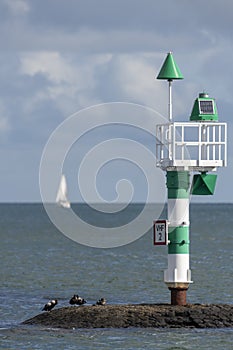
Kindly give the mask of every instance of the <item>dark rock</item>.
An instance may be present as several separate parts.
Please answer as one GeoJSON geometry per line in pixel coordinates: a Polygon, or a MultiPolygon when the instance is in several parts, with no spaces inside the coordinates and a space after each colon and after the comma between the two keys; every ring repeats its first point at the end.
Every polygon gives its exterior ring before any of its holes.
{"type": "Polygon", "coordinates": [[[23,324],[34,325],[39,325],[48,327],[65,328],[107,328],[146,327],[179,328],[183,327],[194,328],[216,328],[233,327],[233,305],[228,305],[224,304],[218,305],[213,305],[191,304],[184,306],[174,306],[166,304],[135,304],[133,305],[111,305],[99,306],[69,307],[57,308],[48,313],[40,314],[23,322],[23,324]]]}

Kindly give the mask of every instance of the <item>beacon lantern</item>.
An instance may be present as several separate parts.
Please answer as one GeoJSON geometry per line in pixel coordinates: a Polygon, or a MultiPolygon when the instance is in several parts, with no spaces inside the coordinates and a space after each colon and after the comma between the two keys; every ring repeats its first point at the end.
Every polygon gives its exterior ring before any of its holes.
{"type": "Polygon", "coordinates": [[[206,93],[200,93],[198,98],[195,100],[190,118],[190,121],[218,121],[218,115],[215,101],[213,98],[209,98],[209,95],[206,93]]]}

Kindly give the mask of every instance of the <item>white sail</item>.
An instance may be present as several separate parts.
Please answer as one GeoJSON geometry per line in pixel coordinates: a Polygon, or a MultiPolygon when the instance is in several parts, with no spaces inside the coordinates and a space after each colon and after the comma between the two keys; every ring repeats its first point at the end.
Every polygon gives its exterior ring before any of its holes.
{"type": "Polygon", "coordinates": [[[64,175],[62,175],[59,187],[57,194],[56,201],[57,204],[65,208],[70,208],[70,203],[68,199],[67,192],[67,186],[66,179],[64,175]]]}

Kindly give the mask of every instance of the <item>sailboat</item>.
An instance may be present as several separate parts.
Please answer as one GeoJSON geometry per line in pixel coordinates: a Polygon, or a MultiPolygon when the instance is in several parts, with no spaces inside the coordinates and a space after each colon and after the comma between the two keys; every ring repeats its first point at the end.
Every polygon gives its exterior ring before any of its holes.
{"type": "Polygon", "coordinates": [[[70,203],[68,199],[67,192],[67,184],[66,180],[65,175],[62,175],[56,198],[56,203],[61,206],[65,208],[70,208],[70,203]]]}

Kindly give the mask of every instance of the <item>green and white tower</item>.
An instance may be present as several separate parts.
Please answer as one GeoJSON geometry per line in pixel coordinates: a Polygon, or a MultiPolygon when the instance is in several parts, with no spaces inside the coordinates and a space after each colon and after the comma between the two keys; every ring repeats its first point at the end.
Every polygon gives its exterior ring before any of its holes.
{"type": "MultiPolygon", "coordinates": [[[[201,93],[195,101],[189,122],[173,122],[172,109],[172,80],[184,79],[177,65],[174,60],[171,52],[169,52],[156,79],[163,79],[168,81],[169,85],[169,104],[168,123],[162,124],[156,126],[156,148],[157,166],[166,172],[166,183],[168,196],[167,209],[167,216],[168,238],[165,242],[168,246],[168,267],[164,274],[164,281],[171,292],[171,304],[176,305],[186,305],[186,292],[192,282],[189,257],[189,247],[190,243],[189,232],[189,209],[190,195],[206,195],[214,193],[215,186],[217,175],[208,172],[215,172],[218,167],[226,166],[227,162],[227,151],[226,147],[227,135],[227,127],[226,123],[219,123],[215,100],[211,98],[205,93],[201,93]],[[193,181],[191,178],[193,172],[199,172],[193,176],[193,181]]],[[[158,242],[154,244],[162,244],[158,242]]]]}

